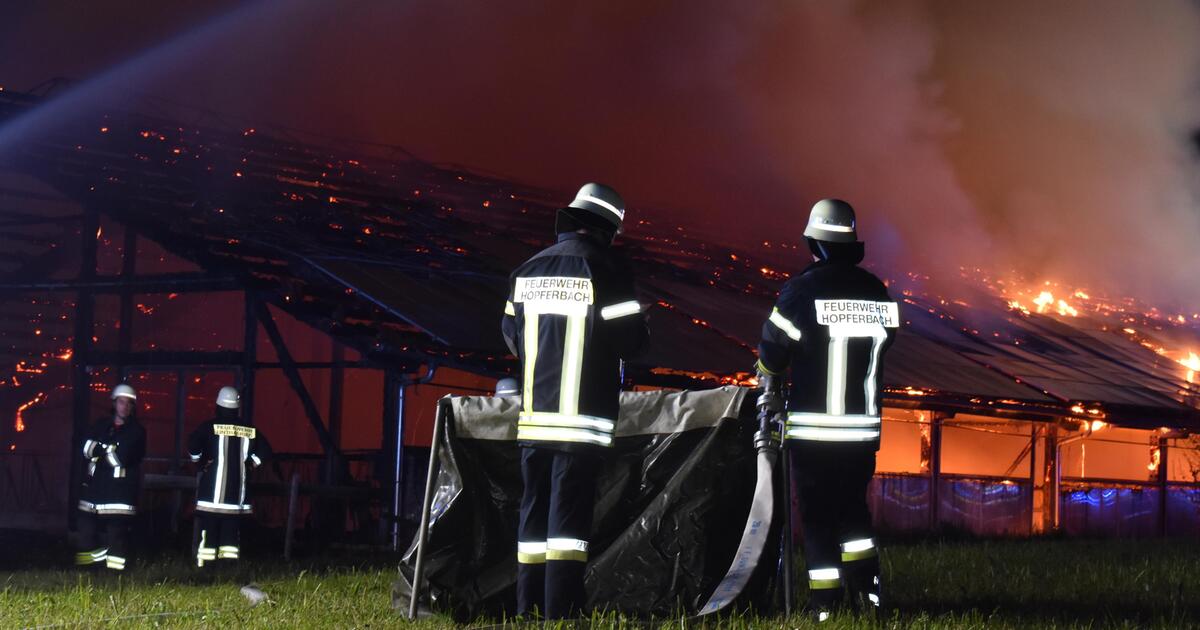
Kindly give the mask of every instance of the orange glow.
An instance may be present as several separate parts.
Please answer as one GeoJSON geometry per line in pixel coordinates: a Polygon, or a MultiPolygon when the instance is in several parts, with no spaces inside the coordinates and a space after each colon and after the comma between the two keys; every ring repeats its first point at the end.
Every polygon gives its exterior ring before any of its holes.
{"type": "Polygon", "coordinates": [[[31,407],[45,401],[48,396],[43,392],[39,392],[33,399],[19,406],[16,412],[16,416],[14,426],[15,431],[22,432],[26,430],[26,425],[23,419],[23,413],[31,407]]]}
{"type": "Polygon", "coordinates": [[[1196,372],[1200,372],[1200,356],[1189,350],[1187,358],[1178,360],[1180,364],[1187,368],[1187,374],[1186,379],[1188,383],[1195,383],[1196,372]]]}

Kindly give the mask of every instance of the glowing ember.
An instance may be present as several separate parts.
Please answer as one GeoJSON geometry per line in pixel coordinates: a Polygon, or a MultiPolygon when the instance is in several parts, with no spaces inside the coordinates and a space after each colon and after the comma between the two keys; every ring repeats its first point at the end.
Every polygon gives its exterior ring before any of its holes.
{"type": "Polygon", "coordinates": [[[33,399],[19,406],[16,412],[16,416],[14,424],[15,431],[22,432],[26,430],[26,425],[23,419],[23,413],[31,407],[46,401],[47,395],[43,392],[39,392],[33,399]]]}
{"type": "Polygon", "coordinates": [[[1054,298],[1051,292],[1043,291],[1039,295],[1033,302],[1036,305],[1038,313],[1044,313],[1048,307],[1054,303],[1054,298]]]}
{"type": "Polygon", "coordinates": [[[1188,369],[1186,379],[1188,383],[1194,383],[1195,381],[1196,372],[1200,372],[1200,356],[1194,353],[1189,351],[1187,358],[1178,360],[1178,362],[1188,369]]]}

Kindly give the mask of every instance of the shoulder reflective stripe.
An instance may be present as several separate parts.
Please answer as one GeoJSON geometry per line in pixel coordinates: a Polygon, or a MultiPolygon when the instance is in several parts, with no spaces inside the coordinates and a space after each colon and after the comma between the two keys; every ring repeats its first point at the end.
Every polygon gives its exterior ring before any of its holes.
{"type": "Polygon", "coordinates": [[[799,341],[802,337],[801,330],[783,315],[779,311],[775,306],[768,320],[781,330],[790,338],[799,341]]]}
{"type": "Polygon", "coordinates": [[[562,353],[561,380],[559,394],[559,413],[572,415],[578,413],[585,339],[586,315],[569,315],[567,319],[562,353]]]}
{"type": "Polygon", "coordinates": [[[842,551],[850,552],[861,551],[874,548],[875,546],[872,538],[864,538],[866,539],[851,540],[841,544],[842,551]]]}
{"type": "Polygon", "coordinates": [[[621,221],[623,221],[625,212],[621,209],[602,199],[591,195],[581,195],[576,197],[576,201],[586,201],[602,207],[616,216],[621,221]]]}
{"type": "Polygon", "coordinates": [[[845,411],[847,359],[848,349],[848,339],[844,337],[830,337],[828,349],[827,382],[827,391],[826,408],[831,415],[842,415],[845,411]]]}
{"type": "Polygon", "coordinates": [[[535,373],[539,342],[539,314],[525,312],[523,337],[524,351],[522,359],[524,370],[522,396],[525,412],[532,412],[533,408],[535,373]]]}
{"type": "Polygon", "coordinates": [[[881,417],[873,415],[837,415],[794,412],[788,414],[787,421],[787,426],[818,426],[841,427],[875,427],[881,424],[881,417]]]}
{"type": "Polygon", "coordinates": [[[510,301],[506,301],[505,310],[505,314],[509,316],[516,316],[515,308],[514,304],[510,301]]]}
{"type": "Polygon", "coordinates": [[[587,443],[605,446],[611,445],[613,439],[609,436],[581,429],[549,427],[531,427],[518,425],[517,440],[570,442],[587,443]]]}
{"type": "Polygon", "coordinates": [[[601,310],[601,317],[604,321],[636,314],[641,312],[641,304],[635,300],[632,300],[603,307],[601,310]]]}
{"type": "Polygon", "coordinates": [[[815,441],[846,442],[856,442],[871,441],[879,438],[880,434],[879,430],[837,428],[800,427],[789,427],[786,432],[786,438],[815,441]]]}
{"type": "Polygon", "coordinates": [[[532,426],[547,426],[581,428],[601,431],[611,433],[616,425],[612,420],[590,416],[574,414],[558,414],[538,412],[528,414],[520,414],[519,419],[519,425],[532,426]]]}
{"type": "Polygon", "coordinates": [[[867,374],[864,380],[864,393],[866,410],[867,414],[873,415],[878,413],[878,407],[876,385],[876,378],[881,350],[882,350],[882,339],[876,336],[872,341],[871,357],[867,374]]]}

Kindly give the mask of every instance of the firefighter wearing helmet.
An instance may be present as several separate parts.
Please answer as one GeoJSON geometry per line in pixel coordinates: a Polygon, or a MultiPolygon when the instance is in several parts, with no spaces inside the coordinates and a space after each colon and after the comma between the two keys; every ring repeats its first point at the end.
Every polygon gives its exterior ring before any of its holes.
{"type": "Polygon", "coordinates": [[[814,205],[804,233],[815,262],[784,285],[763,329],[757,366],[763,393],[759,403],[763,413],[783,413],[783,387],[790,367],[791,385],[786,402],[785,443],[800,498],[809,589],[809,613],[822,622],[845,604],[847,592],[851,606],[878,614],[881,594],[879,562],[866,495],[874,471],[881,430],[880,393],[883,359],[899,327],[899,310],[879,278],[860,267],[865,247],[857,238],[855,211],[847,202],[828,198],[814,205]]]}
{"type": "Polygon", "coordinates": [[[76,564],[82,566],[106,566],[109,570],[124,571],[129,555],[129,538],[132,521],[136,512],[140,481],[140,465],[145,453],[145,431],[136,418],[137,392],[127,384],[119,384],[110,392],[113,408],[111,415],[101,419],[91,428],[80,448],[86,462],[78,507],[76,564]]]}
{"type": "Polygon", "coordinates": [[[613,442],[621,385],[620,361],[637,353],[647,342],[648,332],[643,311],[635,296],[633,277],[628,265],[611,250],[611,243],[621,230],[625,212],[624,201],[611,187],[590,182],[581,188],[573,201],[556,215],[557,243],[535,255],[512,272],[502,325],[503,337],[521,365],[520,407],[517,430],[524,490],[521,503],[517,548],[518,572],[517,589],[519,614],[557,619],[580,614],[584,600],[584,572],[589,556],[596,478],[603,453],[613,442]]]}
{"type": "Polygon", "coordinates": [[[195,512],[198,523],[199,538],[196,549],[196,559],[198,568],[217,560],[238,560],[240,556],[240,520],[252,512],[247,487],[249,473],[268,459],[271,451],[265,436],[242,415],[239,392],[234,387],[222,387],[217,395],[215,417],[199,426],[191,435],[188,442],[189,457],[202,468],[197,488],[195,512]]]}

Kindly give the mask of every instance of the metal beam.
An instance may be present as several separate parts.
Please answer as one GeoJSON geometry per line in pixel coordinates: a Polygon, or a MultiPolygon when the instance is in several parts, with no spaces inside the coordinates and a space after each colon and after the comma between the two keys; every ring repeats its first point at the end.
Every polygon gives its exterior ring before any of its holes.
{"type": "Polygon", "coordinates": [[[216,276],[205,273],[177,273],[173,274],[154,274],[125,278],[119,275],[97,276],[93,274],[90,278],[73,280],[57,281],[46,280],[42,281],[0,283],[0,293],[42,292],[55,291],[78,291],[85,290],[95,293],[105,294],[130,292],[147,294],[154,293],[187,293],[238,290],[244,288],[244,283],[239,279],[229,276],[216,276]]]}
{"type": "Polygon", "coordinates": [[[260,300],[255,306],[259,320],[268,336],[282,364],[282,368],[292,387],[300,399],[306,415],[318,438],[326,454],[335,456],[341,461],[340,452],[325,425],[317,408],[294,363],[293,358],[266,304],[260,300]]]}
{"type": "MultiPolygon", "coordinates": [[[[90,290],[80,289],[77,297],[72,348],[72,427],[69,447],[65,450],[70,453],[70,483],[68,491],[68,523],[74,523],[75,509],[83,470],[81,457],[75,456],[77,445],[81,444],[89,422],[91,389],[90,384],[89,355],[92,348],[92,337],[94,333],[94,298],[90,290]]],[[[99,227],[99,211],[89,207],[81,227],[80,242],[81,262],[79,278],[85,283],[95,277],[97,264],[97,251],[96,234],[99,227]]]]}
{"type": "Polygon", "coordinates": [[[257,308],[258,296],[252,291],[246,290],[243,295],[244,303],[244,328],[243,361],[240,372],[242,415],[247,421],[253,423],[255,385],[257,361],[257,335],[258,329],[257,308]]]}
{"type": "Polygon", "coordinates": [[[124,366],[126,370],[135,367],[166,368],[174,369],[184,367],[190,368],[203,367],[211,367],[227,369],[240,367],[244,361],[242,352],[230,351],[203,352],[199,351],[146,351],[125,353],[108,351],[109,352],[91,352],[87,358],[87,366],[124,366]]]}

